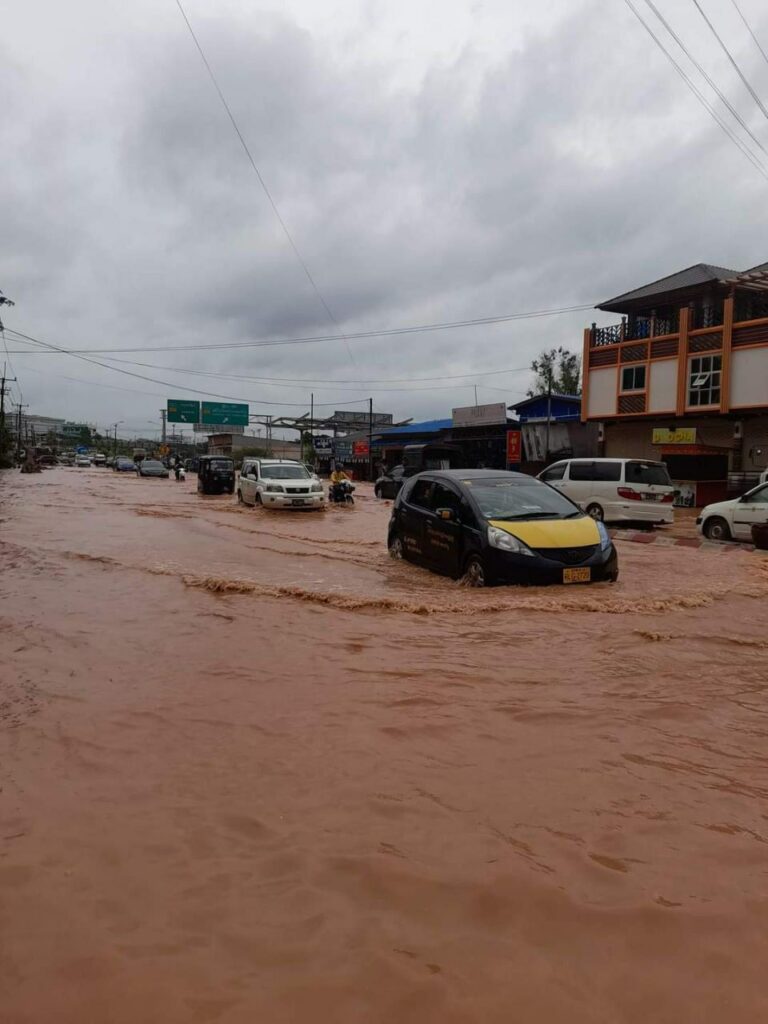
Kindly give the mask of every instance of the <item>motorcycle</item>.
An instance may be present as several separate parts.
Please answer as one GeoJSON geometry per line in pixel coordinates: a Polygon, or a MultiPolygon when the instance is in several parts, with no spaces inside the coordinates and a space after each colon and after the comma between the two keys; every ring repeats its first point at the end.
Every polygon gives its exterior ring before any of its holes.
{"type": "Polygon", "coordinates": [[[329,502],[336,504],[354,504],[354,500],[353,493],[355,489],[353,485],[348,481],[342,481],[335,484],[332,483],[329,488],[328,497],[329,502]]]}

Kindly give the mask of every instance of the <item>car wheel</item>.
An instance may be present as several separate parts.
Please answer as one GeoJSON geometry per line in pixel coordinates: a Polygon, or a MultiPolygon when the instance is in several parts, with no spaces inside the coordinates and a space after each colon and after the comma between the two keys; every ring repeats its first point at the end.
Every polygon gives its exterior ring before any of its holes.
{"type": "Polygon", "coordinates": [[[485,568],[481,559],[478,555],[472,555],[465,564],[464,573],[461,579],[462,585],[475,588],[481,588],[486,586],[488,582],[485,568]]]}
{"type": "Polygon", "coordinates": [[[403,560],[405,556],[404,546],[402,540],[398,535],[394,535],[389,542],[388,548],[390,557],[396,560],[403,560]]]}
{"type": "Polygon", "coordinates": [[[377,499],[381,499],[382,497],[382,493],[380,487],[376,486],[375,486],[374,490],[374,494],[377,499]]]}
{"type": "Polygon", "coordinates": [[[600,522],[604,522],[604,511],[601,505],[597,503],[592,503],[586,507],[586,514],[595,520],[600,522]]]}
{"type": "Polygon", "coordinates": [[[237,493],[237,502],[239,505],[243,505],[244,503],[241,491],[238,488],[237,493]]]}
{"type": "Polygon", "coordinates": [[[255,495],[254,502],[254,506],[262,506],[263,504],[261,493],[257,491],[255,495]]]}
{"type": "Polygon", "coordinates": [[[731,539],[731,531],[725,519],[716,516],[707,519],[704,525],[704,533],[707,538],[714,541],[727,541],[731,539]]]}

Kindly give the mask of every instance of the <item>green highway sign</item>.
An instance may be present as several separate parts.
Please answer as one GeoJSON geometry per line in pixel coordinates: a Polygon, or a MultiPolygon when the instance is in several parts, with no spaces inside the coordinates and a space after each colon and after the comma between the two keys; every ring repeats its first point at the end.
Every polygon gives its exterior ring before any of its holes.
{"type": "Polygon", "coordinates": [[[201,418],[199,422],[203,424],[222,426],[228,425],[247,426],[249,422],[249,404],[219,403],[202,401],[201,406],[201,418]]]}
{"type": "Polygon", "coordinates": [[[167,421],[170,423],[194,423],[199,422],[200,416],[200,401],[176,400],[169,400],[167,402],[167,421]]]}

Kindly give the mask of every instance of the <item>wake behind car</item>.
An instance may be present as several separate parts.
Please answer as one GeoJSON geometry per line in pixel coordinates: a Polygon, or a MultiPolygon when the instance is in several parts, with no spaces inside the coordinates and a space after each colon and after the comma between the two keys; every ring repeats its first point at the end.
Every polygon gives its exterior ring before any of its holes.
{"type": "Polygon", "coordinates": [[[490,470],[452,470],[422,473],[406,482],[395,501],[389,526],[388,545],[392,557],[405,558],[453,578],[464,578],[468,585],[479,587],[499,583],[540,584],[615,581],[618,577],[618,557],[605,526],[588,515],[566,497],[540,481],[524,474],[490,470]]]}
{"type": "Polygon", "coordinates": [[[699,532],[709,539],[719,541],[735,540],[748,542],[752,541],[752,526],[768,525],[768,482],[760,484],[739,498],[711,504],[703,508],[696,521],[699,532]]]}
{"type": "Polygon", "coordinates": [[[238,502],[250,505],[260,505],[268,508],[321,509],[325,507],[325,497],[322,484],[303,464],[295,461],[254,458],[248,458],[243,461],[237,489],[238,502]]]}
{"type": "Polygon", "coordinates": [[[136,463],[136,472],[139,477],[169,478],[169,470],[158,460],[144,458],[140,462],[136,463]]]}

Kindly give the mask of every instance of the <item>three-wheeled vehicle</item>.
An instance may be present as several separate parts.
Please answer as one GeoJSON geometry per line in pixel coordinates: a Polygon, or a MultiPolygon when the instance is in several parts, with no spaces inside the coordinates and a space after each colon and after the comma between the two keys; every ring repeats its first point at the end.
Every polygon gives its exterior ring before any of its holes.
{"type": "Polygon", "coordinates": [[[198,493],[207,494],[220,494],[224,493],[233,494],[235,487],[235,469],[233,460],[225,456],[206,455],[200,457],[198,470],[197,489],[198,493]]]}

